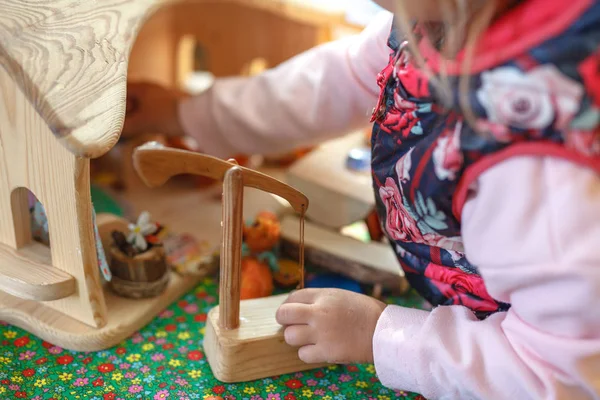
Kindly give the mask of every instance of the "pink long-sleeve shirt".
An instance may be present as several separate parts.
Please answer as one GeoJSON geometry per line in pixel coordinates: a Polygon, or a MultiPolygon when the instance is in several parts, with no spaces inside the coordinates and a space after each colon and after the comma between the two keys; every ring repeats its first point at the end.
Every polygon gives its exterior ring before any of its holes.
{"type": "MultiPolygon", "coordinates": [[[[446,306],[427,311],[388,306],[379,320],[373,341],[375,366],[382,383],[391,388],[417,392],[432,399],[600,399],[600,306],[600,249],[594,241],[600,236],[600,180],[596,172],[567,161],[544,156],[511,158],[485,171],[472,185],[470,195],[462,209],[462,234],[466,255],[478,267],[491,297],[511,304],[510,310],[479,320],[463,306],[446,306]]],[[[179,109],[184,130],[208,153],[224,157],[239,153],[279,153],[301,145],[331,138],[367,124],[379,92],[375,77],[388,62],[389,50],[386,44],[392,21],[391,13],[382,13],[361,35],[316,47],[259,76],[218,80],[208,91],[183,103],[179,109]]]]}

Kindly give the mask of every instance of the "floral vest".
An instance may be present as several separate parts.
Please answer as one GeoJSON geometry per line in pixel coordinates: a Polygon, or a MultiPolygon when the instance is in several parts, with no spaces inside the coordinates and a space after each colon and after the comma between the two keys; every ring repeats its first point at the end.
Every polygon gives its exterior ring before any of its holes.
{"type": "Polygon", "coordinates": [[[471,64],[468,97],[470,119],[458,100],[460,78],[465,75],[459,63],[463,55],[459,54],[456,62],[446,62],[446,72],[453,95],[443,97],[437,93],[433,80],[440,75],[440,56],[423,35],[417,35],[417,45],[425,61],[426,68],[417,69],[406,43],[399,42],[397,28],[393,28],[388,42],[391,52],[389,63],[377,78],[382,92],[373,113],[372,156],[372,172],[378,213],[386,234],[411,285],[433,305],[462,305],[471,309],[480,319],[511,306],[495,300],[488,293],[476,265],[471,264],[464,253],[461,235],[461,212],[469,187],[486,168],[515,155],[551,155],[565,158],[600,170],[600,2],[572,0],[525,0],[495,21],[480,40],[471,64]]]}

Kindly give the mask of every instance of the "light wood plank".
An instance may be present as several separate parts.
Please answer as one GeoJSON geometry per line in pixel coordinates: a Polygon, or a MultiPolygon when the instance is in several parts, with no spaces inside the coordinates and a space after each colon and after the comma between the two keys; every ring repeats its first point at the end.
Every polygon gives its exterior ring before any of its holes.
{"type": "Polygon", "coordinates": [[[306,215],[308,220],[316,221],[321,225],[334,229],[338,229],[364,219],[375,206],[375,200],[372,183],[372,177],[370,171],[362,173],[352,171],[346,168],[346,156],[352,148],[364,146],[364,133],[359,132],[326,142],[291,166],[286,177],[286,182],[304,193],[311,200],[311,206],[306,215]]]}
{"type": "MultiPolygon", "coordinates": [[[[387,244],[376,242],[365,243],[353,238],[344,236],[337,232],[307,221],[305,225],[305,257],[307,263],[347,276],[362,283],[371,284],[380,284],[387,288],[402,292],[408,289],[408,284],[400,267],[397,259],[391,247],[387,244]]],[[[281,221],[281,232],[283,243],[282,248],[295,257],[298,241],[299,218],[294,215],[285,215],[281,221]]]]}
{"type": "Polygon", "coordinates": [[[75,292],[76,282],[72,276],[51,266],[50,248],[38,243],[34,242],[16,251],[5,245],[0,245],[0,289],[19,298],[41,301],[50,301],[64,298],[69,296],[75,292]]]}

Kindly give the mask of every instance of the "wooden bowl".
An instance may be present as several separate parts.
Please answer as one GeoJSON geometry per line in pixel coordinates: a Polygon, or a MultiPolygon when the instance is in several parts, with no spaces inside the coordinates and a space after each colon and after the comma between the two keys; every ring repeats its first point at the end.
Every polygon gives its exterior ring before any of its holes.
{"type": "Polygon", "coordinates": [[[131,298],[145,298],[157,296],[163,292],[169,281],[169,271],[166,259],[165,251],[163,246],[156,246],[145,252],[133,257],[129,257],[119,250],[115,245],[110,245],[110,267],[112,275],[111,284],[112,289],[120,296],[131,298]]]}

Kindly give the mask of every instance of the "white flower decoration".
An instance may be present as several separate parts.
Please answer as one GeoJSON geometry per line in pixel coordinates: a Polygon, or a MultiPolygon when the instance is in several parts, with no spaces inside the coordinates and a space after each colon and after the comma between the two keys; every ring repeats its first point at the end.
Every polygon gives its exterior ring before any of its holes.
{"type": "Polygon", "coordinates": [[[129,224],[129,228],[130,232],[127,238],[127,241],[140,251],[144,251],[149,247],[145,239],[145,236],[155,233],[157,230],[157,226],[150,221],[150,214],[145,211],[140,214],[136,223],[137,224],[129,224]]]}

